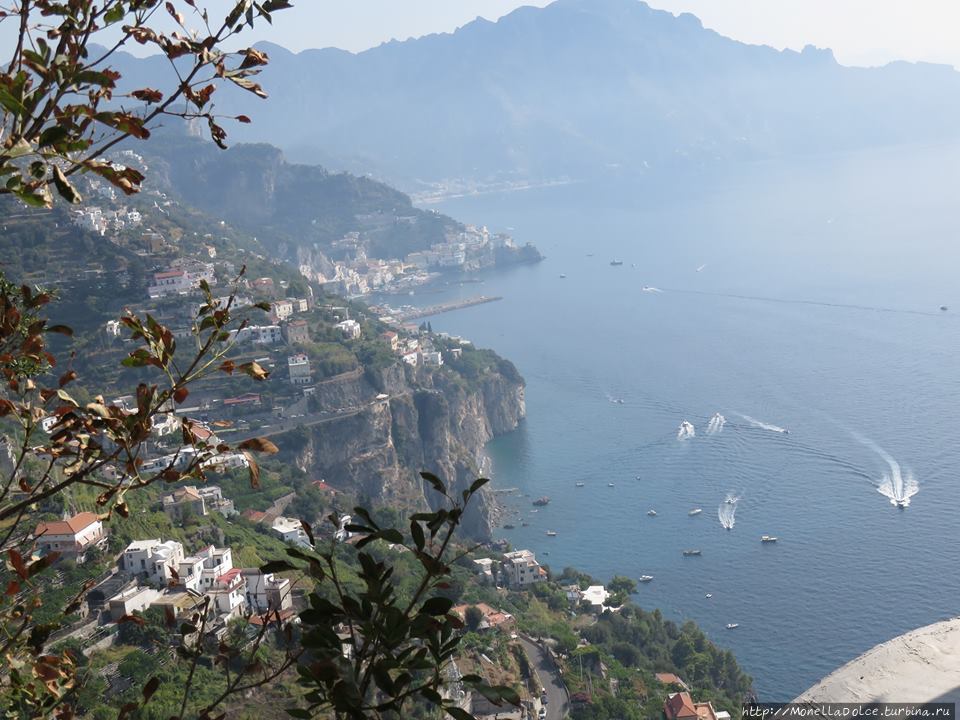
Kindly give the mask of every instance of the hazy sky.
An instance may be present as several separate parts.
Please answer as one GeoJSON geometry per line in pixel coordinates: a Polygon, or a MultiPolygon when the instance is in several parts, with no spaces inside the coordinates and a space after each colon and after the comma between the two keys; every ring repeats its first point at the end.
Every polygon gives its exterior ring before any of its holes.
{"type": "MultiPolygon", "coordinates": [[[[701,18],[706,26],[743,41],[798,49],[809,43],[834,49],[839,60],[846,64],[878,64],[894,59],[923,60],[960,65],[960,0],[650,0],[650,5],[675,12],[689,11],[701,18]]],[[[433,32],[449,31],[479,16],[495,19],[521,5],[547,5],[548,0],[343,0],[294,0],[296,8],[276,14],[274,28],[259,35],[295,50],[316,47],[334,46],[357,51],[393,38],[404,39],[433,32]]],[[[215,0],[213,4],[226,5],[229,0],[215,0]]]]}

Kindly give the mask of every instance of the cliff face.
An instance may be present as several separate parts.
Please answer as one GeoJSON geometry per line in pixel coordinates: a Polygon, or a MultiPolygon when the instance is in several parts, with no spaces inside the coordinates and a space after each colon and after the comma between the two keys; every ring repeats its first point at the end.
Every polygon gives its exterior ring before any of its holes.
{"type": "MultiPolygon", "coordinates": [[[[492,438],[515,429],[525,413],[523,380],[516,375],[492,369],[468,382],[454,372],[395,365],[380,371],[359,371],[338,376],[318,385],[315,397],[321,411],[342,408],[357,409],[354,414],[305,428],[306,439],[296,454],[295,463],[314,477],[324,479],[334,487],[355,493],[364,503],[408,507],[438,505],[436,493],[426,488],[418,473],[423,470],[433,472],[458,494],[485,471],[484,445],[492,438]],[[376,399],[384,393],[389,399],[376,399]]],[[[491,536],[492,497],[482,494],[464,520],[464,532],[481,540],[491,536]]]]}

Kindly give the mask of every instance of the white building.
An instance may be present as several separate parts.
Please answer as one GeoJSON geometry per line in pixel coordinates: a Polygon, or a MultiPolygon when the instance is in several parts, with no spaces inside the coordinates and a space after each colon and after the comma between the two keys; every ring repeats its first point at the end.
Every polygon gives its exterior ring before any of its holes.
{"type": "Polygon", "coordinates": [[[417,351],[411,351],[403,354],[401,356],[402,361],[414,367],[418,366],[419,354],[417,351]]]}
{"type": "Polygon", "coordinates": [[[280,536],[285,542],[306,547],[310,547],[310,541],[303,528],[301,521],[297,519],[280,516],[276,518],[272,525],[272,530],[280,536]]]}
{"type": "Polygon", "coordinates": [[[230,548],[218,548],[210,545],[196,555],[202,560],[201,589],[205,591],[209,590],[220,577],[233,568],[232,557],[232,552],[230,548]]]}
{"type": "Polygon", "coordinates": [[[505,553],[502,566],[509,584],[513,587],[523,587],[546,580],[546,572],[538,563],[533,552],[528,549],[505,553]]]}
{"type": "Polygon", "coordinates": [[[277,300],[271,304],[271,318],[274,323],[278,323],[289,318],[294,313],[294,307],[292,301],[288,300],[277,300]]]}
{"type": "Polygon", "coordinates": [[[292,586],[289,579],[278,577],[271,573],[264,574],[257,568],[241,569],[245,582],[245,593],[247,607],[255,613],[264,613],[270,611],[283,611],[292,607],[292,586]]]}
{"type": "Polygon", "coordinates": [[[234,330],[230,331],[230,339],[240,343],[248,343],[266,345],[270,345],[280,343],[283,338],[282,329],[277,325],[270,325],[266,326],[248,326],[238,330],[234,330]]]}
{"type": "Polygon", "coordinates": [[[150,606],[161,597],[161,593],[155,589],[135,586],[127,589],[107,601],[111,618],[116,621],[135,612],[142,612],[150,606]]]}
{"type": "Polygon", "coordinates": [[[245,605],[245,585],[244,578],[239,569],[234,568],[217,577],[206,594],[211,597],[217,610],[220,614],[233,615],[238,615],[242,613],[245,605]]]}
{"type": "Polygon", "coordinates": [[[164,542],[158,538],[131,542],[124,551],[119,563],[120,569],[158,585],[167,586],[174,577],[173,571],[179,572],[180,563],[184,560],[183,546],[177,541],[169,540],[164,542]]]}
{"type": "Polygon", "coordinates": [[[443,359],[442,354],[438,351],[422,352],[422,361],[425,366],[439,367],[443,365],[443,359]]]}
{"type": "Polygon", "coordinates": [[[287,358],[289,376],[291,384],[296,385],[306,385],[312,383],[311,370],[309,357],[304,354],[297,354],[287,358]]]}
{"type": "Polygon", "coordinates": [[[66,558],[71,558],[80,563],[84,562],[86,550],[102,545],[106,542],[107,534],[102,523],[96,514],[91,512],[81,512],[65,520],[41,523],[34,529],[40,551],[47,553],[55,552],[66,558]]]}
{"type": "Polygon", "coordinates": [[[344,338],[351,339],[359,339],[361,336],[361,325],[355,320],[349,319],[336,324],[336,327],[342,331],[344,338]]]}
{"type": "Polygon", "coordinates": [[[202,279],[212,286],[216,284],[214,265],[199,263],[194,265],[172,269],[154,274],[153,284],[148,287],[148,294],[150,298],[156,298],[187,293],[197,289],[202,279]]]}
{"type": "Polygon", "coordinates": [[[176,577],[173,583],[181,586],[186,589],[198,592],[202,592],[202,577],[204,566],[203,558],[196,556],[187,556],[180,562],[176,577]]]}
{"type": "Polygon", "coordinates": [[[593,610],[597,612],[602,612],[605,606],[605,602],[609,598],[610,594],[603,585],[589,586],[586,590],[582,591],[582,601],[586,601],[591,605],[593,610]]]}

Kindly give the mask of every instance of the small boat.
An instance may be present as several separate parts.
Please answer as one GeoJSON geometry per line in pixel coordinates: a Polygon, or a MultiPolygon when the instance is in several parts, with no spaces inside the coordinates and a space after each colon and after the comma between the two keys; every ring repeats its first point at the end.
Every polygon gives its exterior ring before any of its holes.
{"type": "Polygon", "coordinates": [[[646,583],[651,581],[655,578],[654,577],[650,575],[643,575],[638,579],[642,583],[646,583]]]}
{"type": "Polygon", "coordinates": [[[939,309],[944,312],[948,311],[948,306],[944,305],[941,305],[939,309]]]}
{"type": "Polygon", "coordinates": [[[737,500],[733,499],[734,498],[727,497],[724,502],[727,504],[732,504],[730,505],[736,504],[737,500]]]}
{"type": "Polygon", "coordinates": [[[648,510],[647,515],[653,517],[657,515],[657,513],[655,510],[651,509],[652,510],[648,510]]]}
{"type": "Polygon", "coordinates": [[[559,278],[563,279],[567,277],[566,274],[560,274],[559,278]]]}
{"type": "Polygon", "coordinates": [[[576,487],[584,487],[586,483],[582,482],[576,482],[576,487]]]}
{"type": "Polygon", "coordinates": [[[904,509],[909,506],[909,499],[899,499],[893,501],[896,507],[901,508],[899,509],[904,509]]]}
{"type": "Polygon", "coordinates": [[[535,500],[531,503],[535,506],[545,506],[549,504],[550,500],[549,496],[543,496],[535,500]]]}
{"type": "Polygon", "coordinates": [[[535,508],[530,510],[530,513],[537,513],[538,511],[539,510],[535,508]]]}
{"type": "Polygon", "coordinates": [[[549,537],[556,537],[558,533],[557,532],[552,530],[548,530],[545,534],[549,537]]]}
{"type": "Polygon", "coordinates": [[[515,529],[515,525],[511,524],[506,524],[502,527],[505,529],[510,530],[515,529]]]}
{"type": "Polygon", "coordinates": [[[682,555],[686,557],[693,556],[698,556],[702,555],[702,551],[698,549],[688,549],[683,551],[682,555]]]}
{"type": "Polygon", "coordinates": [[[611,488],[615,486],[614,483],[610,482],[609,484],[608,482],[608,487],[612,487],[611,488]]]}
{"type": "Polygon", "coordinates": [[[530,525],[526,522],[521,522],[521,527],[527,527],[530,525]]]}
{"type": "Polygon", "coordinates": [[[621,266],[624,264],[622,260],[612,260],[610,263],[611,266],[621,266]]]}
{"type": "Polygon", "coordinates": [[[695,509],[691,509],[688,513],[689,516],[694,516],[699,514],[703,512],[701,508],[693,508],[695,509]]]}
{"type": "Polygon", "coordinates": [[[705,596],[706,599],[708,599],[712,598],[712,593],[707,593],[705,596]]]}
{"type": "Polygon", "coordinates": [[[774,543],[778,541],[778,538],[775,536],[765,535],[761,535],[761,543],[774,543]]]}
{"type": "Polygon", "coordinates": [[[635,476],[635,479],[639,481],[640,479],[641,481],[641,477],[642,476],[639,475],[635,476]]]}
{"type": "Polygon", "coordinates": [[[729,623],[726,625],[726,629],[734,629],[740,626],[739,625],[738,623],[729,623]]]}

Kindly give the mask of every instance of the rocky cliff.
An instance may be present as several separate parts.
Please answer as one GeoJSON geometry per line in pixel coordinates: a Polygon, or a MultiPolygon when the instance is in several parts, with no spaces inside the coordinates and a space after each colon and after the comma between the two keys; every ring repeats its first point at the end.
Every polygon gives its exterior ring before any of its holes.
{"type": "MultiPolygon", "coordinates": [[[[426,488],[418,473],[423,469],[434,473],[459,492],[487,470],[484,446],[491,438],[514,430],[525,414],[524,383],[511,364],[500,359],[479,373],[471,372],[469,378],[457,371],[456,363],[437,369],[393,365],[381,370],[346,373],[319,384],[314,398],[315,410],[357,409],[353,414],[296,431],[302,436],[294,453],[294,462],[307,473],[374,506],[415,507],[438,504],[436,493],[426,488]]],[[[493,497],[484,494],[465,518],[465,533],[479,539],[489,538],[492,529],[493,497]]]]}

